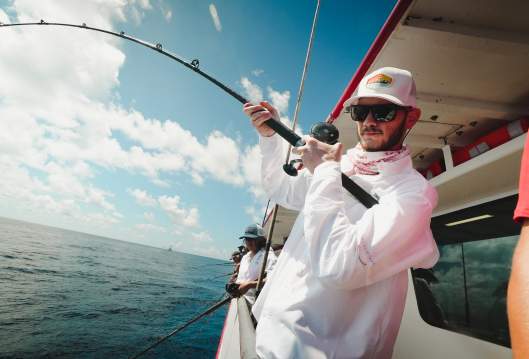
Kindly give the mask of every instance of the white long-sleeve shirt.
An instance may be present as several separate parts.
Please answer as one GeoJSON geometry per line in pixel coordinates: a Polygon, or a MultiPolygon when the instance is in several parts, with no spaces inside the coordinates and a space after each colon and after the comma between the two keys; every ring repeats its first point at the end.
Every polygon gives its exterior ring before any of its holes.
{"type": "Polygon", "coordinates": [[[258,321],[256,332],[257,354],[263,358],[390,358],[401,321],[407,289],[407,270],[411,267],[429,268],[437,262],[439,254],[429,227],[431,214],[437,202],[436,190],[414,169],[409,156],[395,162],[379,164],[379,175],[356,175],[351,177],[361,186],[379,199],[379,203],[368,210],[341,187],[341,172],[349,169],[352,164],[345,153],[341,163],[326,162],[318,166],[312,175],[305,169],[296,177],[289,177],[282,171],[283,141],[276,135],[269,138],[261,138],[262,168],[263,184],[269,196],[280,205],[300,212],[276,265],[253,308],[253,312],[258,321]]]}
{"type": "MultiPolygon", "coordinates": [[[[265,250],[264,248],[253,254],[250,252],[246,253],[241,260],[238,275],[236,281],[239,284],[248,281],[254,281],[258,279],[264,258],[265,250]]],[[[273,251],[269,251],[265,270],[268,276],[272,272],[277,259],[273,251]]],[[[251,305],[255,302],[255,298],[256,292],[255,288],[251,288],[244,295],[251,305]]]]}

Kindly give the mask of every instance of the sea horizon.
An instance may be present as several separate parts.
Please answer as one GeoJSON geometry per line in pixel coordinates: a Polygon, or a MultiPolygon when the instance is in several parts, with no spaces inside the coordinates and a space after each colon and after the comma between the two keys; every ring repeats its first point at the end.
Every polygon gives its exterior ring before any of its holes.
{"type": "Polygon", "coordinates": [[[172,248],[172,246],[168,246],[167,248],[154,246],[143,243],[135,242],[117,238],[111,237],[106,236],[93,233],[85,232],[73,229],[61,227],[53,225],[45,224],[37,222],[32,222],[28,220],[4,216],[0,216],[0,219],[4,219],[19,222],[40,226],[47,227],[80,234],[87,235],[103,239],[113,240],[126,243],[131,244],[152,248],[180,253],[188,255],[229,262],[231,262],[227,259],[223,259],[216,257],[212,257],[204,255],[182,251],[172,248]]]}

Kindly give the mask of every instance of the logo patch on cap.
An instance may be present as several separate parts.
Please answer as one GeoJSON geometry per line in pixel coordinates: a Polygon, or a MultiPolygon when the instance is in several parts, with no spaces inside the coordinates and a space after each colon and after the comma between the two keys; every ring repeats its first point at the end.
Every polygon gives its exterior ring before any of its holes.
{"type": "Polygon", "coordinates": [[[391,86],[393,80],[390,76],[382,74],[378,74],[368,79],[367,82],[366,87],[375,89],[373,88],[387,87],[391,86]]]}

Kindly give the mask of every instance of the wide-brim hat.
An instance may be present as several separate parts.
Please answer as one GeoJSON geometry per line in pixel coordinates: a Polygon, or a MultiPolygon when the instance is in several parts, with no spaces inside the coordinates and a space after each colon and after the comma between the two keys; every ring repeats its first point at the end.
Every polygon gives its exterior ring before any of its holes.
{"type": "Polygon", "coordinates": [[[259,225],[257,224],[254,224],[247,226],[243,235],[238,238],[242,239],[254,239],[263,238],[265,237],[263,228],[259,225]]]}

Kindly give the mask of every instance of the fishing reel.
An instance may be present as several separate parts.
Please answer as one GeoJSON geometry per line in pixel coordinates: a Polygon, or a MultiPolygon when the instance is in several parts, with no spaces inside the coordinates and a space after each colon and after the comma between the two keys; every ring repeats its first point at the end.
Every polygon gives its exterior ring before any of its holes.
{"type": "MultiPolygon", "coordinates": [[[[325,122],[318,122],[313,125],[310,130],[310,136],[320,141],[328,144],[333,145],[338,141],[339,136],[339,132],[337,128],[332,124],[325,122]]],[[[286,173],[291,176],[297,176],[298,170],[294,165],[303,161],[300,159],[294,159],[289,162],[283,165],[283,168],[286,173]]]]}

